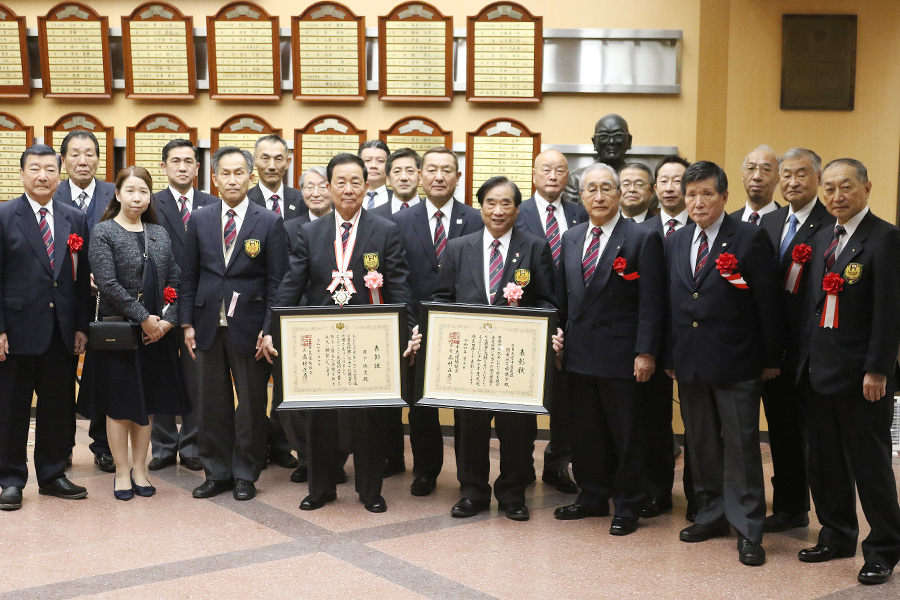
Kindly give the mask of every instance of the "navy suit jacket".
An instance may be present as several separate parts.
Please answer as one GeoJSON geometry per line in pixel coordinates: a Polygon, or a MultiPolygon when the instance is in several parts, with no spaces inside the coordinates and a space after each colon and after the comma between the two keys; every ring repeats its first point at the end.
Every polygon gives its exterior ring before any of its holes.
{"type": "Polygon", "coordinates": [[[218,201],[194,211],[188,225],[181,279],[181,297],[179,301],[179,316],[181,324],[194,326],[197,348],[207,350],[211,346],[219,324],[219,316],[223,301],[227,312],[235,292],[240,294],[232,317],[227,317],[227,335],[232,346],[240,352],[248,353],[256,351],[257,336],[263,328],[268,309],[273,305],[277,290],[286,269],[287,255],[283,220],[275,213],[250,202],[235,241],[230,263],[226,266],[223,251],[222,214],[224,202],[218,201]],[[254,244],[245,244],[253,240],[260,242],[257,250],[254,244]]]}
{"type": "Polygon", "coordinates": [[[309,214],[308,212],[284,222],[284,226],[287,237],[287,249],[289,255],[292,252],[298,240],[300,228],[311,221],[309,214]]]}
{"type": "MultiPolygon", "coordinates": [[[[286,221],[294,218],[302,214],[308,213],[308,208],[304,201],[300,190],[286,186],[284,186],[284,197],[281,202],[282,218],[286,221]]],[[[247,195],[250,200],[265,209],[267,208],[263,194],[258,185],[255,185],[248,189],[247,195]]]]}
{"type": "MultiPolygon", "coordinates": [[[[429,201],[425,200],[415,205],[394,214],[394,220],[397,224],[410,270],[410,283],[412,298],[412,309],[418,314],[421,302],[431,299],[440,271],[432,237],[426,203],[429,201]]],[[[449,216],[450,224],[447,236],[448,241],[482,230],[484,226],[480,211],[453,199],[449,216]]]]}
{"type": "Polygon", "coordinates": [[[392,210],[392,202],[391,198],[392,194],[391,190],[388,190],[389,197],[389,201],[372,209],[370,212],[383,218],[392,220],[393,215],[392,210]]]}
{"type": "MultiPolygon", "coordinates": [[[[515,227],[519,229],[546,240],[546,236],[538,210],[535,198],[533,196],[520,205],[515,227]]],[[[562,205],[566,223],[568,230],[579,224],[584,223],[588,221],[588,214],[583,206],[575,203],[563,200],[562,205]]],[[[561,218],[557,214],[557,219],[561,218]]]]}
{"type": "MultiPolygon", "coordinates": [[[[93,198],[87,209],[84,213],[86,218],[89,229],[93,229],[96,224],[100,222],[105,211],[111,201],[115,195],[115,185],[111,183],[95,179],[95,189],[93,198]]],[[[67,180],[60,183],[52,200],[59,201],[71,207],[78,208],[71,196],[71,184],[67,180]]]]}
{"type": "Polygon", "coordinates": [[[761,227],[744,223],[726,214],[714,243],[710,245],[708,258],[695,284],[690,264],[691,243],[697,224],[690,224],[675,232],[664,246],[666,256],[671,314],[671,356],[667,357],[664,368],[675,368],[677,381],[690,382],[696,380],[712,384],[735,383],[759,378],[764,368],[781,368],[782,342],[781,281],[778,276],[775,250],[768,234],[761,227]],[[737,258],[737,272],[747,283],[749,289],[740,289],[724,278],[716,267],[715,260],[726,251],[737,258]]]}
{"type": "Polygon", "coordinates": [[[590,223],[580,224],[563,234],[557,283],[561,321],[566,331],[564,360],[567,371],[599,377],[633,378],[636,354],[660,355],[664,324],[666,284],[662,237],[652,229],[620,218],[612,232],[591,278],[585,288],[582,272],[583,249],[590,223]],[[612,269],[615,258],[623,258],[626,262],[625,275],[637,273],[639,278],[627,280],[612,269]]]}
{"type": "MultiPolygon", "coordinates": [[[[806,305],[810,271],[808,263],[801,272],[799,289],[797,294],[782,289],[782,298],[786,323],[785,352],[782,369],[794,374],[799,362],[799,350],[805,330],[802,314],[806,305]]],[[[779,260],[778,274],[783,282],[792,264],[792,252],[796,246],[802,244],[811,245],[813,237],[823,228],[833,232],[835,218],[828,213],[824,205],[816,199],[815,205],[803,225],[799,227],[784,255],[779,260]]],[[[789,216],[790,206],[785,206],[762,217],[760,226],[768,232],[777,252],[780,246],[783,227],[789,216]]]]}
{"type": "Polygon", "coordinates": [[[64,343],[70,350],[74,348],[75,331],[87,334],[88,324],[93,312],[90,293],[89,230],[84,214],[78,209],[58,201],[53,201],[53,215],[54,265],[52,270],[50,261],[37,220],[25,195],[0,204],[0,312],[0,331],[7,334],[11,354],[40,355],[48,350],[53,335],[54,325],[58,324],[64,343]],[[78,253],[77,277],[73,277],[73,263],[68,241],[70,234],[78,234],[84,242],[78,253]]]}
{"type": "MultiPolygon", "coordinates": [[[[432,299],[437,302],[488,305],[488,298],[484,278],[484,264],[483,230],[449,241],[447,245],[432,299]]],[[[503,297],[502,290],[510,282],[515,282],[514,275],[516,270],[524,269],[530,271],[530,282],[523,287],[523,295],[519,302],[520,307],[535,307],[557,310],[557,302],[554,292],[554,269],[549,246],[547,242],[524,232],[513,229],[498,292],[494,299],[493,306],[508,306],[508,301],[503,297]]]]}
{"type": "Polygon", "coordinates": [[[809,377],[814,390],[823,394],[842,394],[854,399],[860,398],[864,373],[869,372],[888,376],[888,396],[896,386],[892,376],[900,344],[900,314],[896,308],[900,294],[900,229],[869,212],[863,219],[838,256],[829,272],[840,274],[846,281],[838,295],[838,328],[827,328],[819,326],[826,299],[822,284],[826,272],[824,254],[833,239],[833,229],[824,226],[813,239],[806,316],[806,331],[800,351],[800,365],[809,365],[809,377]]]}
{"type": "MultiPolygon", "coordinates": [[[[665,242],[665,234],[667,228],[664,224],[662,217],[666,216],[665,222],[669,221],[670,218],[661,211],[660,213],[648,218],[643,221],[640,225],[654,230],[658,232],[665,242]]],[[[685,226],[694,222],[688,216],[685,226]]]]}
{"type": "MultiPolygon", "coordinates": [[[[173,196],[168,187],[152,195],[158,222],[167,232],[171,241],[172,252],[176,263],[180,268],[183,263],[186,230],[183,225],[177,200],[173,196]]],[[[192,210],[217,202],[218,198],[195,189],[193,193],[192,210]]]]}

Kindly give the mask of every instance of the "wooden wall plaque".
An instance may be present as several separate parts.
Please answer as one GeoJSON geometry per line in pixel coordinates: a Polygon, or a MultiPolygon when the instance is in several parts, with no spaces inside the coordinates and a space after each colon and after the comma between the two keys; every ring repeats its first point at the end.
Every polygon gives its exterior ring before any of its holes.
{"type": "Polygon", "coordinates": [[[207,36],[210,98],[248,100],[280,100],[281,80],[279,20],[277,16],[271,16],[259,5],[247,2],[234,2],[223,7],[215,16],[207,17],[207,36]]]}
{"type": "Polygon", "coordinates": [[[467,44],[466,97],[468,101],[489,102],[540,102],[542,90],[543,42],[542,17],[535,17],[522,5],[509,2],[497,2],[486,6],[477,16],[467,18],[467,44]]]}
{"type": "Polygon", "coordinates": [[[311,6],[299,16],[292,17],[293,87],[293,99],[318,100],[364,101],[366,97],[365,36],[364,18],[356,15],[344,5],[334,2],[319,2],[311,6]]]}
{"type": "MultiPolygon", "coordinates": [[[[44,143],[54,148],[57,152],[61,152],[61,144],[67,134],[73,130],[86,130],[92,132],[97,139],[100,148],[99,157],[99,165],[95,175],[98,180],[113,182],[115,178],[114,165],[114,132],[113,127],[107,127],[98,119],[92,115],[86,113],[74,112],[63,116],[51,126],[44,126],[44,143]]],[[[61,181],[69,178],[63,170],[60,177],[61,181]]]]}
{"type": "MultiPolygon", "coordinates": [[[[249,114],[239,114],[226,120],[221,127],[211,129],[211,135],[210,156],[221,147],[228,146],[235,146],[254,154],[255,144],[258,138],[264,135],[271,134],[282,135],[282,130],[274,128],[265,120],[257,115],[249,114]]],[[[211,176],[211,193],[216,194],[215,180],[211,176]]]]}
{"type": "Polygon", "coordinates": [[[435,147],[443,147],[452,148],[452,132],[443,130],[436,122],[421,116],[411,116],[400,119],[386,130],[380,130],[379,138],[386,143],[392,152],[405,147],[411,148],[421,155],[426,151],[435,147]]]}
{"type": "Polygon", "coordinates": [[[378,36],[379,60],[379,99],[384,100],[419,102],[433,101],[448,102],[452,100],[453,34],[451,17],[445,17],[432,5],[422,2],[407,2],[397,6],[386,16],[379,17],[378,36]]]}
{"type": "Polygon", "coordinates": [[[158,191],[168,187],[168,180],[160,167],[162,160],[162,150],[166,143],[173,139],[188,139],[195,147],[197,143],[197,128],[189,127],[174,115],[162,113],[156,113],[143,118],[135,127],[129,127],[127,131],[127,144],[126,162],[128,166],[137,165],[144,167],[149,171],[153,179],[153,191],[158,191]]]}
{"type": "Polygon", "coordinates": [[[99,15],[87,5],[73,2],[64,2],[55,6],[46,16],[38,17],[41,66],[44,97],[52,98],[112,98],[112,77],[108,18],[99,15]]]}
{"type": "Polygon", "coordinates": [[[22,153],[33,144],[33,127],[23,125],[15,116],[0,111],[0,201],[5,201],[21,196],[24,192],[20,176],[21,169],[20,162],[22,153]]]}
{"type": "Polygon", "coordinates": [[[170,99],[196,99],[196,74],[192,17],[184,15],[172,5],[156,2],[141,4],[130,16],[122,17],[123,52],[127,98],[170,99]]]}
{"type": "Polygon", "coordinates": [[[299,187],[299,179],[310,167],[317,166],[326,167],[331,158],[338,153],[347,152],[357,154],[359,147],[366,139],[366,131],[357,128],[349,121],[337,115],[324,115],[311,120],[303,129],[296,129],[294,133],[294,187],[299,187]]]}
{"type": "Polygon", "coordinates": [[[31,98],[31,90],[30,72],[28,60],[26,23],[25,17],[17,16],[11,9],[0,3],[0,97],[9,98],[31,98]]]}
{"type": "Polygon", "coordinates": [[[500,118],[488,121],[475,131],[467,133],[466,150],[466,172],[468,179],[466,194],[466,203],[479,208],[476,196],[477,189],[488,179],[494,176],[503,175],[516,183],[525,199],[533,193],[533,162],[541,149],[541,135],[530,131],[524,124],[516,120],[500,118]]]}

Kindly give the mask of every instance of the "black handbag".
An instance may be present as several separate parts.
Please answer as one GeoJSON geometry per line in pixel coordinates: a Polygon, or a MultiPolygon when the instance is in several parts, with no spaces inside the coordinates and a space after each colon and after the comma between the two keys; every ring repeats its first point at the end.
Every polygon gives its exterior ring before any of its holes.
{"type": "MultiPolygon", "coordinates": [[[[89,323],[89,344],[95,350],[111,351],[116,350],[136,350],[139,336],[140,325],[135,325],[123,317],[106,317],[101,321],[99,317],[99,310],[100,294],[98,290],[95,312],[95,321],[89,323]]],[[[147,233],[145,230],[144,241],[144,265],[141,284],[137,300],[142,301],[143,289],[146,281],[147,263],[149,258],[147,233]]]]}

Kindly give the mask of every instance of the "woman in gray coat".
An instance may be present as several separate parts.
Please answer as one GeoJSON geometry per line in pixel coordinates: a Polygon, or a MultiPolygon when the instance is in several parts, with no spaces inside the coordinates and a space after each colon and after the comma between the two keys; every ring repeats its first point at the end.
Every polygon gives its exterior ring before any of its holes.
{"type": "Polygon", "coordinates": [[[177,336],[170,331],[177,325],[178,269],[171,250],[170,240],[164,228],[156,224],[155,213],[150,203],[153,179],[145,168],[133,166],[120,171],[116,180],[116,193],[99,224],[93,230],[89,253],[90,266],[99,292],[98,311],[101,318],[120,318],[135,324],[142,341],[135,350],[99,350],[88,346],[78,401],[78,410],[82,415],[107,414],[107,432],[116,467],[114,494],[117,499],[130,500],[134,495],[151,496],[156,491],[147,478],[147,458],[153,414],[183,414],[190,411],[186,388],[178,361],[177,336]],[[133,464],[128,460],[129,437],[133,464]],[[149,257],[144,261],[145,242],[149,257]]]}

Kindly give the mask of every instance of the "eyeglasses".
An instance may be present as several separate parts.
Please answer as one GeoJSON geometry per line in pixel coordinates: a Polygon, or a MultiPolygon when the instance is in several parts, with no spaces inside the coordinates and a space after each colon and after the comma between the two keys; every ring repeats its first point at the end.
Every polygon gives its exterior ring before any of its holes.
{"type": "Polygon", "coordinates": [[[760,174],[764,175],[768,175],[774,172],[774,168],[768,165],[758,165],[751,163],[749,163],[744,165],[743,169],[746,174],[750,175],[759,170],[760,174]]]}
{"type": "Polygon", "coordinates": [[[608,184],[604,184],[598,187],[596,186],[589,186],[583,190],[590,196],[595,196],[599,195],[608,196],[614,193],[616,190],[615,186],[608,184]]]}
{"type": "Polygon", "coordinates": [[[302,188],[304,192],[312,193],[317,190],[323,194],[327,192],[328,188],[327,184],[323,183],[318,185],[312,184],[307,184],[302,188]]]}
{"type": "Polygon", "coordinates": [[[595,134],[594,139],[598,142],[604,144],[612,141],[615,143],[620,143],[624,142],[626,138],[626,134],[620,133],[609,135],[611,134],[600,133],[602,134],[595,134]]]}
{"type": "Polygon", "coordinates": [[[649,185],[648,182],[641,180],[632,181],[628,180],[622,180],[621,183],[622,190],[632,187],[638,190],[643,190],[649,185]]]}

